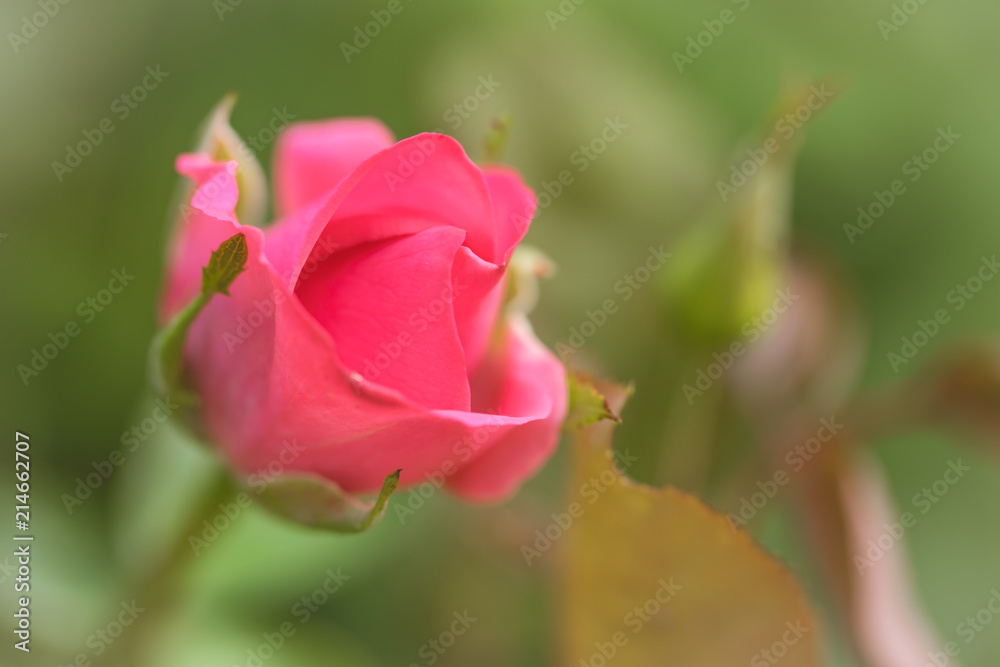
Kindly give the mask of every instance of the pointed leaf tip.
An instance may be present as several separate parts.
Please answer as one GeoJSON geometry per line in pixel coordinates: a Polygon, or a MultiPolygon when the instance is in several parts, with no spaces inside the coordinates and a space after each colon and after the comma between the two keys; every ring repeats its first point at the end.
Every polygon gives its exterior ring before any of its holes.
{"type": "Polygon", "coordinates": [[[244,233],[238,233],[225,241],[212,253],[208,265],[202,268],[203,277],[202,291],[162,329],[157,333],[151,348],[152,380],[159,395],[171,395],[186,405],[195,405],[199,399],[185,386],[183,353],[187,333],[192,323],[214,294],[218,293],[229,296],[228,289],[239,274],[245,270],[248,257],[248,249],[244,233]]]}
{"type": "Polygon", "coordinates": [[[367,531],[384,516],[389,499],[398,487],[401,472],[401,468],[386,476],[378,496],[373,503],[366,503],[346,492],[333,482],[315,476],[299,475],[280,478],[268,484],[260,495],[260,500],[267,509],[277,515],[303,525],[345,534],[355,534],[367,531]]]}
{"type": "Polygon", "coordinates": [[[217,250],[212,253],[208,266],[203,268],[203,292],[207,295],[219,293],[229,296],[228,289],[238,275],[245,270],[248,257],[248,249],[244,233],[238,233],[222,243],[217,250]]]}
{"type": "MultiPolygon", "coordinates": [[[[565,430],[571,431],[605,419],[618,423],[622,422],[617,410],[613,408],[609,401],[597,386],[597,382],[581,374],[572,371],[568,373],[569,397],[569,411],[563,426],[565,430]]],[[[634,388],[630,385],[623,387],[615,386],[627,398],[632,392],[634,388]]]]}

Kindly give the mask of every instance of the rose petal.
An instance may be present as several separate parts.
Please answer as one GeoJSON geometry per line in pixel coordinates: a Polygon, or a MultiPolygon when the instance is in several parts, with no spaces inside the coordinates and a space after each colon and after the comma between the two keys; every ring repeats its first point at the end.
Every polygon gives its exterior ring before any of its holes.
{"type": "Polygon", "coordinates": [[[503,167],[490,167],[483,172],[489,190],[496,230],[499,265],[484,260],[465,248],[456,257],[454,276],[456,288],[455,319],[466,355],[466,364],[471,374],[478,367],[494,329],[506,293],[505,269],[517,245],[527,231],[536,206],[534,195],[514,170],[503,167]]]}
{"type": "Polygon", "coordinates": [[[406,237],[361,245],[334,255],[307,279],[300,280],[296,293],[305,307],[333,337],[341,360],[347,368],[363,375],[368,380],[396,390],[416,403],[432,408],[469,410],[470,394],[464,354],[453,316],[452,266],[465,235],[463,231],[448,227],[435,227],[406,237]]]}
{"type": "Polygon", "coordinates": [[[490,198],[482,172],[470,161],[459,144],[449,137],[433,134],[421,134],[399,142],[362,163],[324,198],[275,224],[267,233],[267,254],[278,273],[294,285],[308,260],[313,266],[338,251],[359,244],[413,233],[435,226],[452,226],[467,231],[465,244],[482,259],[497,264],[496,242],[490,198]]]}
{"type": "Polygon", "coordinates": [[[446,135],[424,133],[402,141],[378,155],[363,178],[359,180],[338,208],[324,234],[330,235],[340,244],[351,245],[400,233],[397,229],[402,225],[404,234],[411,225],[447,225],[466,230],[466,245],[483,259],[496,263],[496,240],[489,195],[482,172],[467,156],[459,143],[446,135]]]}
{"type": "Polygon", "coordinates": [[[484,170],[484,176],[488,187],[493,209],[493,214],[496,227],[498,255],[504,265],[508,262],[515,249],[527,232],[537,207],[537,201],[534,193],[523,181],[518,173],[511,168],[500,166],[492,166],[484,170]]]}
{"type": "MultiPolygon", "coordinates": [[[[554,451],[559,441],[562,423],[567,409],[567,388],[564,368],[551,352],[538,341],[526,319],[519,317],[508,320],[503,361],[505,377],[501,383],[489,385],[498,387],[499,397],[492,409],[498,414],[529,419],[524,423],[497,436],[484,452],[470,464],[464,467],[448,481],[448,490],[469,500],[490,501],[510,496],[526,478],[535,473],[554,451]]],[[[482,413],[470,413],[469,423],[482,413]]]]}
{"type": "Polygon", "coordinates": [[[483,260],[464,247],[458,250],[452,272],[452,280],[454,287],[454,318],[465,356],[465,364],[470,374],[477,369],[493,334],[505,292],[504,268],[483,260]]]}
{"type": "MultiPolygon", "coordinates": [[[[509,362],[507,369],[497,371],[505,378],[493,407],[503,413],[442,410],[429,411],[409,410],[390,395],[368,395],[374,385],[358,377],[354,397],[326,389],[335,380],[311,343],[304,340],[296,344],[277,342],[287,353],[275,367],[273,400],[284,406],[252,450],[239,457],[244,470],[251,471],[269,466],[287,442],[302,450],[289,462],[282,462],[283,470],[313,472],[336,482],[351,493],[376,492],[387,474],[402,468],[401,487],[429,481],[436,486],[446,485],[450,492],[481,503],[506,498],[551,455],[557,444],[566,406],[565,375],[557,360],[534,339],[525,322],[511,326],[506,337],[507,356],[495,359],[495,370],[509,362]]],[[[289,328],[287,335],[302,335],[289,328]]]]}
{"type": "MultiPolygon", "coordinates": [[[[376,491],[388,473],[403,467],[403,486],[430,478],[471,499],[492,500],[508,495],[554,451],[566,405],[563,367],[534,338],[526,321],[509,325],[502,342],[504,356],[491,356],[476,374],[478,389],[471,389],[472,408],[483,412],[423,408],[398,391],[347,370],[333,337],[311,315],[291,290],[322,232],[344,201],[363,185],[359,198],[371,196],[392,170],[385,162],[405,156],[416,144],[410,140],[368,160],[337,186],[332,194],[264,236],[257,228],[240,227],[231,214],[238,195],[235,183],[220,175],[221,189],[214,181],[226,168],[201,157],[187,160],[182,169],[201,183],[191,217],[180,230],[172,255],[163,312],[173,313],[198,291],[201,270],[214,248],[238,230],[246,234],[249,253],[246,271],[231,285],[229,297],[215,296],[192,325],[185,351],[194,386],[202,397],[205,426],[237,470],[251,473],[280,461],[285,472],[302,471],[323,475],[350,492],[376,491]]],[[[491,227],[492,208],[481,173],[447,140],[435,139],[441,145],[426,156],[434,177],[411,174],[412,188],[399,199],[373,200],[371,211],[362,215],[363,202],[352,202],[351,215],[331,223],[329,254],[362,241],[374,241],[435,228],[429,235],[454,236],[453,226],[466,231],[466,249],[457,250],[451,275],[478,279],[490,312],[502,289],[502,276],[488,288],[502,268],[494,265],[499,246],[491,227]],[[444,199],[418,193],[418,182],[450,177],[460,192],[444,199]],[[386,216],[381,226],[365,227],[368,215],[386,216]]],[[[471,308],[463,316],[464,335],[480,341],[492,327],[482,323],[490,319],[471,308]]]]}
{"type": "Polygon", "coordinates": [[[235,161],[215,162],[207,154],[182,154],[176,161],[177,171],[197,184],[190,203],[183,209],[167,259],[167,276],[159,316],[160,324],[165,323],[197,296],[201,289],[201,268],[206,265],[211,254],[223,240],[233,235],[238,227],[235,216],[235,209],[238,198],[238,189],[235,176],[237,165],[235,161]]]}
{"type": "Polygon", "coordinates": [[[328,121],[294,123],[280,134],[275,146],[274,173],[276,208],[279,216],[290,215],[329,192],[361,163],[376,153],[392,145],[394,139],[390,130],[378,120],[367,118],[353,118],[328,121]]]}

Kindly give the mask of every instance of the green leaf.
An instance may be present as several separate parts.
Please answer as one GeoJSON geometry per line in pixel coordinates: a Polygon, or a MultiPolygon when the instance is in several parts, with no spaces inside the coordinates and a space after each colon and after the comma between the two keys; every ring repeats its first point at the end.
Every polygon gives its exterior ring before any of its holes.
{"type": "Polygon", "coordinates": [[[239,233],[224,241],[211,255],[208,266],[203,268],[202,292],[181,311],[173,319],[154,339],[151,351],[152,378],[155,388],[160,395],[169,396],[185,405],[197,404],[198,399],[186,386],[184,380],[183,353],[187,333],[192,323],[214,294],[219,293],[228,295],[228,289],[236,278],[245,268],[248,255],[248,250],[244,234],[239,233]]]}
{"type": "Polygon", "coordinates": [[[183,351],[187,332],[197,315],[208,301],[203,294],[200,294],[187,306],[163,329],[155,336],[151,350],[152,379],[157,395],[170,396],[186,405],[197,403],[198,398],[183,385],[183,351]]]}
{"type": "MultiPolygon", "coordinates": [[[[621,419],[611,408],[605,398],[590,379],[580,374],[573,372],[568,372],[569,406],[567,417],[563,426],[565,430],[570,431],[607,419],[620,423],[621,419]]],[[[630,387],[626,390],[631,393],[630,387]]]]}
{"type": "Polygon", "coordinates": [[[219,293],[229,295],[228,288],[240,273],[245,269],[248,256],[248,250],[244,234],[240,233],[223,242],[216,251],[212,253],[208,266],[203,268],[203,276],[202,293],[208,295],[219,293]]]}
{"type": "Polygon", "coordinates": [[[275,514],[303,525],[343,533],[360,533],[366,531],[384,516],[389,498],[397,488],[401,470],[397,470],[385,478],[380,492],[374,503],[366,503],[345,492],[337,485],[320,477],[307,475],[283,476],[269,483],[260,494],[259,499],[262,505],[275,514]]]}

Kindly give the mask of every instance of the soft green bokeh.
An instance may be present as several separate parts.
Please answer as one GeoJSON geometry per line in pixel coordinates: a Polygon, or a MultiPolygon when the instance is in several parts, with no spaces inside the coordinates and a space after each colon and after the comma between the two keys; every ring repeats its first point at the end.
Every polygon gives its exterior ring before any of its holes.
{"type": "MultiPolygon", "coordinates": [[[[77,0],[67,3],[16,54],[6,35],[39,9],[33,0],[0,3],[3,154],[0,160],[0,211],[1,411],[7,440],[16,428],[32,435],[36,652],[14,664],[68,664],[128,595],[119,562],[140,559],[141,535],[164,534],[189,493],[198,455],[179,448],[165,428],[138,449],[71,517],[59,498],[117,448],[124,431],[151,415],[146,393],[148,344],[152,337],[176,155],[192,146],[199,122],[227,91],[240,94],[232,124],[244,136],[257,135],[279,110],[301,119],[364,115],[381,117],[400,137],[438,128],[451,132],[479,157],[490,118],[509,111],[514,119],[506,156],[540,194],[567,169],[574,180],[540,212],[527,238],[554,259],[560,272],[546,283],[533,319],[541,339],[554,347],[614,292],[615,282],[645,261],[649,246],[669,245],[717,196],[715,181],[728,175],[733,147],[766,117],[784,82],[835,73],[848,91],[811,125],[796,172],[793,239],[825,254],[852,275],[872,337],[862,382],[867,386],[896,378],[885,356],[940,307],[955,284],[974,275],[982,256],[1000,251],[1000,204],[993,179],[1000,142],[997,126],[1000,5],[982,0],[927,3],[886,41],[876,24],[894,11],[889,0],[816,3],[781,1],[655,3],[635,0],[587,0],[553,30],[545,14],[559,2],[402,0],[404,10],[349,64],[339,47],[386,2],[244,1],[220,18],[211,0],[77,0]],[[853,244],[841,228],[902,174],[903,164],[951,126],[962,138],[853,244]],[[15,369],[73,319],[82,332],[26,387],[15,369]],[[671,55],[728,7],[737,19],[680,74],[671,55]],[[51,164],[108,116],[116,128],[60,183],[51,164]],[[91,321],[77,308],[124,266],[136,279],[91,321]],[[158,65],[169,74],[125,119],[116,117],[111,104],[158,65]],[[448,110],[474,92],[481,76],[501,82],[495,93],[456,127],[448,110]],[[618,116],[629,127],[592,163],[574,153],[618,116]],[[155,488],[158,500],[142,521],[135,506],[155,488]]],[[[335,537],[303,531],[251,509],[195,562],[179,595],[179,612],[158,635],[161,665],[246,664],[246,649],[287,620],[296,601],[322,585],[327,568],[341,567],[352,578],[266,665],[424,665],[419,649],[466,609],[479,619],[437,664],[543,666],[554,661],[553,554],[527,569],[518,549],[559,505],[566,462],[561,454],[509,504],[493,509],[466,508],[438,493],[403,526],[394,514],[365,537],[335,537]]],[[[926,607],[945,639],[1000,586],[999,477],[993,462],[965,454],[951,436],[928,434],[879,444],[901,509],[959,455],[974,463],[974,471],[910,532],[910,545],[926,607]]],[[[664,351],[665,314],[650,282],[590,339],[578,356],[638,386],[620,437],[637,450],[659,446],[661,407],[677,399],[652,389],[677,363],[664,351]]],[[[903,371],[910,372],[941,348],[970,335],[1000,332],[1000,280],[988,284],[903,371]]],[[[991,666],[1000,652],[1000,617],[961,652],[966,667],[991,666]]],[[[796,543],[776,512],[763,534],[798,564],[796,543]]],[[[9,608],[10,578],[3,581],[4,614],[9,608]]],[[[268,166],[271,145],[257,155],[268,166]]]]}

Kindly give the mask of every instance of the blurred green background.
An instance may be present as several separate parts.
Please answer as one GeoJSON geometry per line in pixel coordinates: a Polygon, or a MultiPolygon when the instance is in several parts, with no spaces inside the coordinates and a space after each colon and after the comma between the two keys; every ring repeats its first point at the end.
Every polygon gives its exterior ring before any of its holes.
{"type": "MultiPolygon", "coordinates": [[[[33,462],[35,652],[13,664],[68,664],[79,653],[95,656],[87,641],[131,597],[123,583],[182,512],[199,470],[200,453],[174,446],[163,427],[71,516],[59,498],[120,445],[121,434],[150,415],[145,358],[152,337],[176,155],[192,146],[198,124],[227,91],[240,94],[232,124],[243,137],[258,135],[280,110],[301,120],[366,115],[380,117],[401,137],[436,128],[452,133],[478,158],[490,118],[507,111],[514,117],[506,158],[538,192],[568,169],[574,181],[538,215],[527,238],[559,265],[533,318],[540,339],[554,346],[610,295],[616,281],[644,261],[649,245],[670,244],[717,196],[715,181],[727,175],[734,146],[766,118],[787,79],[839,75],[847,91],[811,125],[796,171],[793,237],[837,262],[853,280],[871,336],[861,384],[873,386],[895,377],[885,355],[944,303],[946,294],[1000,248],[1000,201],[991,174],[996,174],[1000,5],[982,0],[929,1],[886,41],[877,23],[893,14],[891,1],[691,3],[588,0],[552,27],[559,2],[402,0],[403,10],[348,63],[340,47],[387,2],[72,0],[15,49],[8,34],[24,30],[23,18],[41,11],[36,1],[6,0],[0,5],[3,153],[0,163],[0,310],[3,314],[0,396],[6,439],[17,429],[31,434],[33,462]],[[905,162],[929,146],[940,128],[952,127],[962,138],[865,233],[850,244],[842,227],[900,174],[905,162]],[[70,320],[81,322],[82,332],[26,386],[16,369],[70,320]],[[737,17],[681,74],[672,56],[726,8],[737,17]],[[106,117],[115,129],[60,182],[51,166],[106,117]],[[76,310],[124,266],[136,279],[89,323],[76,310]],[[607,118],[620,118],[628,129],[583,171],[573,153],[599,135],[607,118]],[[168,75],[123,119],[112,104],[158,65],[168,75]],[[446,113],[474,92],[482,75],[501,84],[468,118],[446,113]]],[[[465,508],[440,493],[404,524],[390,511],[384,523],[359,539],[313,534],[250,510],[199,558],[176,592],[178,610],[157,633],[157,665],[248,664],[246,650],[289,619],[295,603],[321,586],[330,567],[351,577],[266,665],[431,665],[421,647],[466,610],[479,619],[436,664],[550,665],[555,658],[554,559],[526,569],[518,548],[559,504],[566,458],[562,452],[516,499],[496,509],[465,508]]],[[[907,535],[923,601],[945,640],[1000,587],[1000,476],[989,460],[971,456],[946,434],[929,433],[876,444],[901,506],[961,455],[975,470],[907,535]]],[[[676,398],[659,391],[665,315],[653,287],[638,292],[588,343],[582,353],[610,375],[638,383],[621,439],[639,449],[661,436],[649,415],[676,398]]],[[[905,370],[910,372],[944,346],[1000,330],[999,280],[981,291],[905,370]]],[[[986,667],[1000,655],[999,618],[962,651],[963,665],[986,667]]],[[[795,564],[799,562],[780,510],[763,525],[764,538],[795,564]]],[[[5,615],[10,605],[10,575],[1,572],[5,615]]],[[[269,166],[270,143],[257,156],[269,166]]]]}

